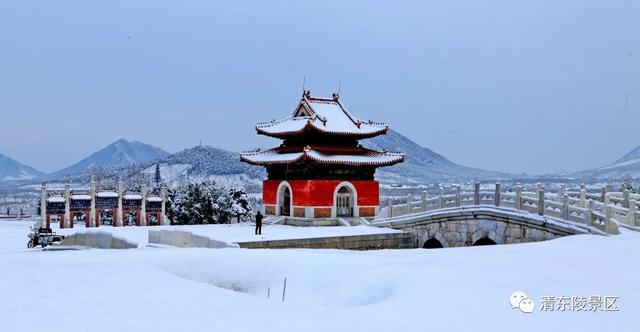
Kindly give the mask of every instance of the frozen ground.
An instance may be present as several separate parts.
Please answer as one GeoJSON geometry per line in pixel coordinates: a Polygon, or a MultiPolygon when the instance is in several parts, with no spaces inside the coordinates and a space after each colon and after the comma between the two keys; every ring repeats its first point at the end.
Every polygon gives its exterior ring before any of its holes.
{"type": "Polygon", "coordinates": [[[640,331],[640,234],[626,231],[615,237],[581,235],[541,243],[432,250],[389,250],[362,252],[330,250],[170,249],[94,250],[46,252],[25,249],[28,223],[0,220],[0,331],[33,331],[42,329],[60,331],[391,331],[640,331]],[[560,296],[618,296],[618,312],[545,312],[538,310],[543,295],[560,296]],[[508,297],[513,291],[524,291],[536,302],[534,314],[525,314],[509,306],[508,297]],[[286,302],[281,301],[283,277],[287,277],[286,302]],[[266,297],[270,287],[271,298],[266,297]]]}

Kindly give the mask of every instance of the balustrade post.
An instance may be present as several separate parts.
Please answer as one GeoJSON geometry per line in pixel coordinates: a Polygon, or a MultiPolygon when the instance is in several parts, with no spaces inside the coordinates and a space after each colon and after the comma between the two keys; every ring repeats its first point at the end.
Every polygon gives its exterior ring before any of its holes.
{"type": "Polygon", "coordinates": [[[522,209],[522,195],[523,189],[522,185],[517,185],[516,190],[515,203],[514,201],[515,207],[515,208],[519,210],[522,209]]]}
{"type": "Polygon", "coordinates": [[[456,206],[459,207],[461,206],[461,187],[459,186],[457,186],[456,191],[456,206]]]}
{"type": "Polygon", "coordinates": [[[442,209],[443,207],[444,209],[444,188],[442,187],[440,187],[440,191],[438,199],[438,208],[442,209]]]}
{"type": "Polygon", "coordinates": [[[422,194],[421,204],[422,206],[422,211],[426,212],[427,210],[427,191],[423,191],[422,194]]]}
{"type": "Polygon", "coordinates": [[[561,184],[558,190],[558,194],[557,199],[558,202],[563,202],[563,199],[566,192],[566,186],[565,184],[561,184]]]}
{"type": "Polygon", "coordinates": [[[562,204],[563,202],[562,211],[562,218],[566,220],[570,219],[569,218],[569,195],[565,193],[562,197],[562,204]]]}
{"type": "MultiPolygon", "coordinates": [[[[608,234],[617,234],[617,230],[612,220],[612,208],[608,204],[604,206],[605,212],[605,232],[608,234]]],[[[606,197],[608,198],[608,194],[606,197]]]]}
{"type": "Polygon", "coordinates": [[[540,186],[538,190],[538,214],[540,215],[544,215],[545,211],[545,190],[544,186],[540,186]]]}
{"type": "Polygon", "coordinates": [[[475,182],[474,187],[474,205],[480,205],[480,184],[479,182],[475,182]]]}
{"type": "Polygon", "coordinates": [[[500,195],[501,185],[498,181],[495,185],[495,187],[494,202],[495,206],[500,206],[500,195]]]}
{"type": "Polygon", "coordinates": [[[592,199],[589,199],[588,202],[587,209],[585,212],[585,222],[587,226],[593,226],[593,217],[592,215],[594,207],[594,203],[592,199]]]}
{"type": "Polygon", "coordinates": [[[601,192],[601,201],[604,202],[605,200],[606,195],[608,191],[606,186],[603,186],[601,192]]]}
{"type": "Polygon", "coordinates": [[[580,190],[579,205],[580,207],[585,208],[586,206],[586,188],[582,185],[580,190]]]}
{"type": "Polygon", "coordinates": [[[408,214],[411,214],[412,212],[412,194],[408,194],[407,197],[407,202],[408,214]]]}
{"type": "Polygon", "coordinates": [[[388,198],[387,203],[388,211],[387,209],[388,217],[388,218],[392,218],[393,216],[393,200],[390,198],[388,198]]]}
{"type": "Polygon", "coordinates": [[[630,226],[635,227],[636,225],[636,214],[637,204],[635,200],[630,200],[629,203],[629,208],[627,218],[628,216],[627,224],[630,226]]]}
{"type": "Polygon", "coordinates": [[[630,193],[627,187],[623,191],[623,207],[628,208],[629,208],[630,193]]]}

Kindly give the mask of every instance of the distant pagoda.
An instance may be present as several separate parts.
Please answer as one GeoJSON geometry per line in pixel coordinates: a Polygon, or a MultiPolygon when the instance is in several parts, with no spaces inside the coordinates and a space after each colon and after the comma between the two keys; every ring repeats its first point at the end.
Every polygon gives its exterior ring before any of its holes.
{"type": "Polygon", "coordinates": [[[360,120],[347,111],[339,99],[338,94],[333,94],[331,98],[311,96],[310,91],[304,91],[302,97],[292,116],[281,120],[275,120],[257,124],[255,131],[259,134],[281,139],[283,143],[278,148],[241,153],[241,161],[251,164],[265,166],[269,177],[263,184],[263,202],[266,214],[310,218],[363,217],[374,217],[379,207],[379,184],[374,178],[376,168],[393,165],[404,160],[403,154],[368,149],[359,144],[359,140],[386,134],[389,128],[386,124],[360,120]]]}

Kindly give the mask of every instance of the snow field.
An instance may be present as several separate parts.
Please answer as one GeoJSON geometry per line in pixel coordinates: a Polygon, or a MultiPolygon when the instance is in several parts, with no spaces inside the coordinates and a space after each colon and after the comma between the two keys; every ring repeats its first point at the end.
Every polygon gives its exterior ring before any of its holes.
{"type": "Polygon", "coordinates": [[[64,331],[287,331],[295,330],[306,331],[541,331],[640,331],[640,261],[635,256],[640,250],[640,234],[623,231],[623,235],[612,237],[581,235],[545,242],[513,245],[427,250],[387,250],[362,252],[333,250],[166,249],[96,250],[49,252],[25,249],[28,222],[0,222],[0,331],[31,331],[42,322],[37,319],[43,316],[64,331]],[[619,312],[541,312],[538,306],[543,295],[563,296],[582,295],[618,295],[619,312]],[[523,314],[509,305],[508,296],[515,291],[523,291],[536,302],[534,314],[523,314]],[[281,301],[283,277],[287,279],[286,301],[281,301]],[[267,299],[267,288],[271,288],[271,297],[267,299]]]}

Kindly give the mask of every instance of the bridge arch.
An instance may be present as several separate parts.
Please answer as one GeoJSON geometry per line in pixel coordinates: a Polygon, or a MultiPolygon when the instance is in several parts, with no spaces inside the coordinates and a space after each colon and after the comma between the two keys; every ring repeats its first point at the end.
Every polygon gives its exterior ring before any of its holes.
{"type": "Polygon", "coordinates": [[[496,245],[497,243],[489,237],[485,236],[486,237],[482,237],[473,243],[472,246],[477,246],[492,245],[496,245]]]}
{"type": "Polygon", "coordinates": [[[444,247],[443,243],[434,237],[431,238],[430,237],[427,241],[426,240],[422,246],[422,248],[427,249],[431,249],[444,248],[444,247]]]}
{"type": "Polygon", "coordinates": [[[483,229],[481,228],[470,234],[467,240],[467,245],[473,245],[471,246],[481,245],[498,244],[502,244],[502,237],[495,230],[491,229],[483,229]]]}

